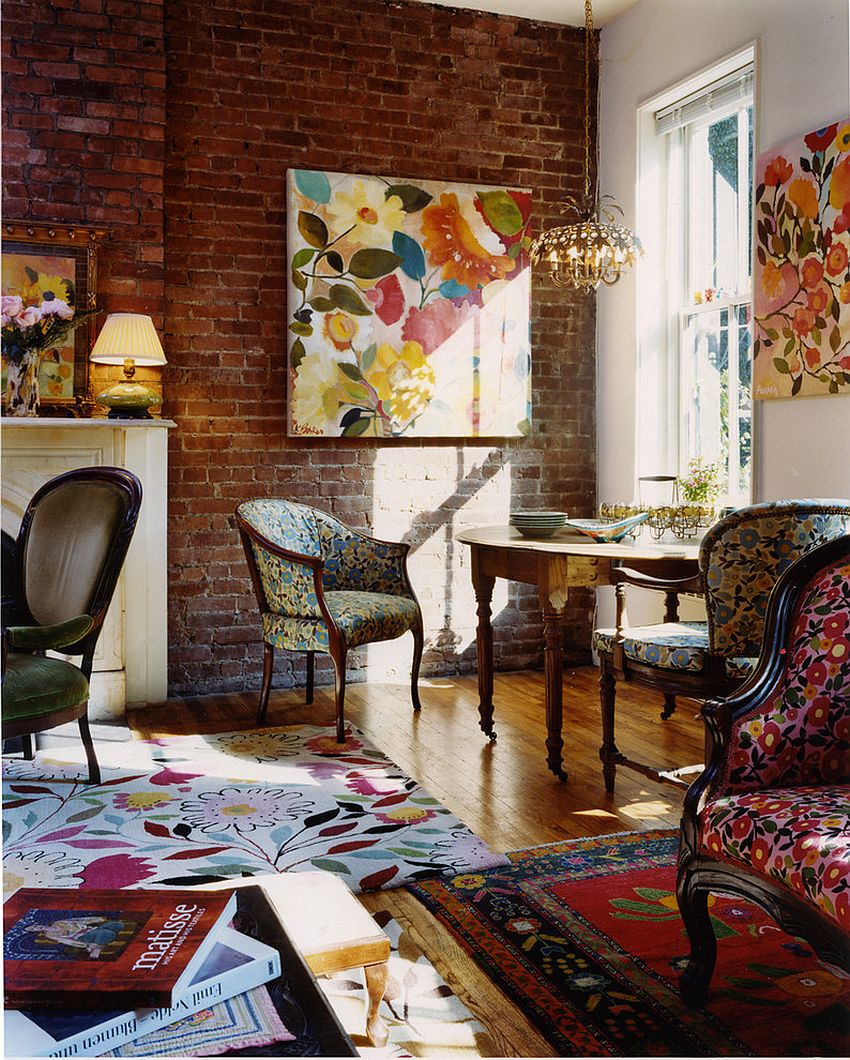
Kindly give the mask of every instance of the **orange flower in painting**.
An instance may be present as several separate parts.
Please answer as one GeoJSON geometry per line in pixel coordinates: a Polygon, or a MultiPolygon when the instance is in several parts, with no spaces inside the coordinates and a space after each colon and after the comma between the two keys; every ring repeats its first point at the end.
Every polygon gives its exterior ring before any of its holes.
{"type": "Polygon", "coordinates": [[[764,178],[764,183],[768,186],[777,186],[789,179],[793,171],[792,167],[783,156],[778,156],[766,166],[764,178]]]}
{"type": "Polygon", "coordinates": [[[829,204],[837,211],[841,213],[850,202],[850,156],[835,166],[830,180],[829,191],[829,204]]]}
{"type": "Polygon", "coordinates": [[[796,310],[792,319],[791,326],[798,337],[803,338],[808,335],[814,324],[814,314],[807,308],[801,307],[796,310]]]}
{"type": "Polygon", "coordinates": [[[824,268],[822,262],[817,256],[810,256],[805,259],[800,268],[800,275],[802,286],[808,289],[813,289],[822,281],[824,268]]]}
{"type": "Polygon", "coordinates": [[[422,226],[425,247],[429,258],[433,263],[442,267],[442,277],[447,280],[452,280],[471,289],[505,277],[514,269],[515,263],[507,256],[490,254],[479,242],[462,212],[455,193],[443,193],[438,203],[432,203],[423,211],[422,226]]]}
{"type": "Polygon", "coordinates": [[[820,351],[816,348],[810,347],[806,347],[804,351],[805,359],[809,370],[813,371],[820,365],[821,359],[820,351]]]}
{"type": "Polygon", "coordinates": [[[850,281],[843,284],[839,291],[839,299],[842,304],[850,304],[850,281]]]}
{"type": "Polygon", "coordinates": [[[799,213],[811,219],[817,218],[819,214],[819,206],[816,188],[812,182],[803,178],[798,178],[789,184],[788,198],[797,208],[799,213]]]}
{"type": "Polygon", "coordinates": [[[807,300],[808,308],[817,316],[823,316],[830,305],[832,300],[832,295],[830,290],[825,284],[821,284],[810,291],[807,300]]]}
{"type": "Polygon", "coordinates": [[[826,271],[832,276],[839,276],[847,270],[848,262],[848,251],[847,246],[843,243],[834,242],[828,251],[826,257],[826,271]]]}

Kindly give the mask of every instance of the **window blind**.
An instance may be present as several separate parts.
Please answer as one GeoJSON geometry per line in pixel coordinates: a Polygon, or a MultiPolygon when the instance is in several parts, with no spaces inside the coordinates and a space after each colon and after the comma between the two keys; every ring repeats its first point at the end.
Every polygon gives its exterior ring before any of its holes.
{"type": "Polygon", "coordinates": [[[753,100],[754,64],[750,62],[744,66],[722,77],[655,112],[656,131],[660,134],[666,134],[690,124],[721,109],[737,103],[745,104],[753,100]]]}

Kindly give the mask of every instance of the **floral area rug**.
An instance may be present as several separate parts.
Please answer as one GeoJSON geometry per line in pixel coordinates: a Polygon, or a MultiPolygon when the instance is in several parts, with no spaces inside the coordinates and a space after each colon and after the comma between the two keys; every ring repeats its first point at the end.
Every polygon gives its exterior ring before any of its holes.
{"type": "Polygon", "coordinates": [[[349,727],[345,745],[335,743],[332,728],[292,726],[203,736],[185,736],[98,745],[103,782],[88,786],[82,750],[39,753],[33,762],[4,759],[4,890],[24,885],[60,887],[188,886],[273,871],[322,869],[339,875],[354,892],[397,887],[411,881],[507,864],[507,857],[493,852],[457,818],[368,742],[360,731],[349,727]]]}
{"type": "Polygon", "coordinates": [[[676,834],[669,832],[647,832],[560,843],[510,854],[510,867],[416,884],[410,889],[446,924],[502,990],[519,1004],[561,1055],[694,1056],[845,1056],[850,1032],[850,980],[820,963],[805,942],[788,936],[752,903],[716,896],[711,907],[718,944],[718,959],[708,1006],[692,1010],[680,998],[676,982],[690,950],[675,899],[676,834]]]}

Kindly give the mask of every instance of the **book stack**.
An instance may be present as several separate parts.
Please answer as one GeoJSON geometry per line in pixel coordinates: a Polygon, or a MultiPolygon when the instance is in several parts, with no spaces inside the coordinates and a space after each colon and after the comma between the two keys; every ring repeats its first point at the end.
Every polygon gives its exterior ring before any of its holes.
{"type": "MultiPolygon", "coordinates": [[[[22,888],[4,903],[4,1003],[5,1054],[9,1056],[97,1056],[147,1037],[162,1027],[178,1028],[186,1018],[243,995],[249,1008],[253,991],[281,974],[279,951],[228,926],[236,911],[236,893],[173,889],[69,890],[22,888]]],[[[292,1038],[281,1025],[283,1037],[292,1038]]]]}

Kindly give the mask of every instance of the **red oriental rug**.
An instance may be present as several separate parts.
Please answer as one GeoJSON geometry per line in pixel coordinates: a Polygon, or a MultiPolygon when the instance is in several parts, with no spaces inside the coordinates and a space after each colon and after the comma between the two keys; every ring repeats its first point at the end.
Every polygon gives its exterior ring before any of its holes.
{"type": "Polygon", "coordinates": [[[513,998],[562,1056],[624,1055],[629,1056],[845,1056],[850,1050],[850,982],[819,962],[807,944],[784,933],[752,903],[716,896],[712,908],[718,943],[718,959],[708,1006],[690,1009],[679,996],[676,982],[690,950],[675,900],[675,864],[678,840],[676,833],[656,831],[566,842],[510,853],[510,867],[413,884],[410,889],[439,918],[505,993],[513,998]]]}

